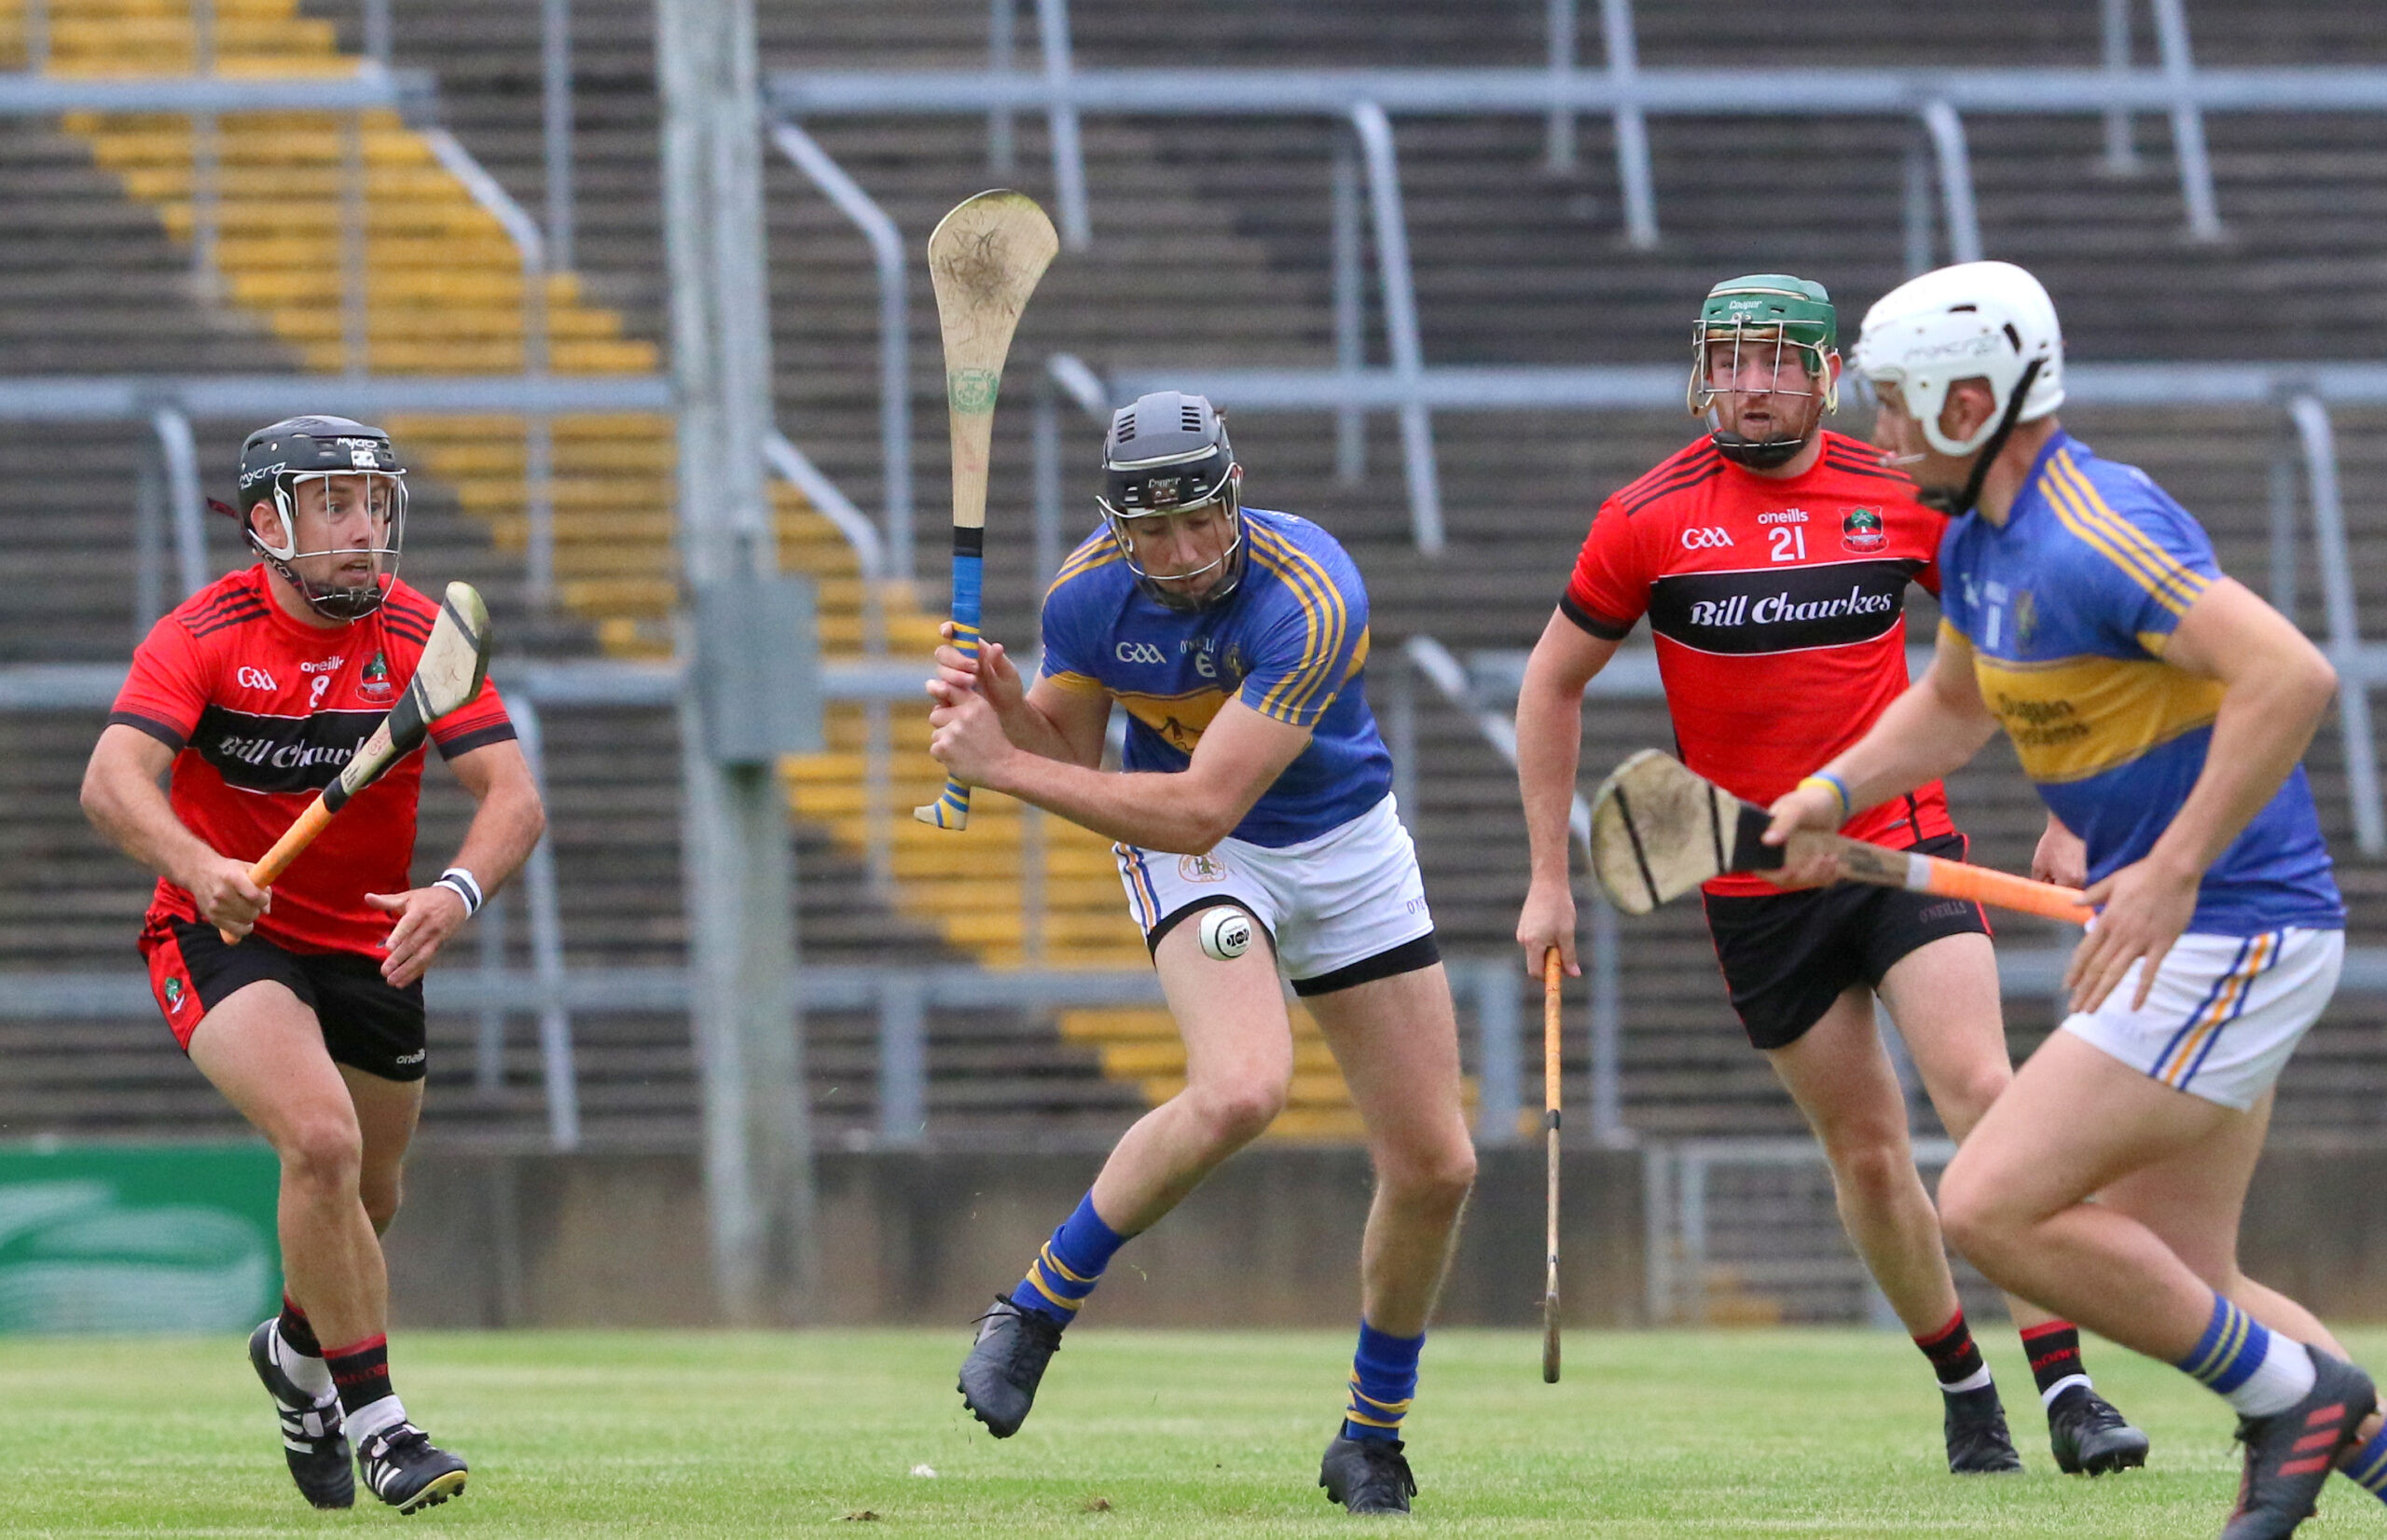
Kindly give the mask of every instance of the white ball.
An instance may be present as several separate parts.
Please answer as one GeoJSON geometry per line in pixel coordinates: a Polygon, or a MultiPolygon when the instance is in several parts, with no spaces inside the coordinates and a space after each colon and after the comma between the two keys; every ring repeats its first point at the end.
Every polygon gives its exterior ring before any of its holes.
{"type": "Polygon", "coordinates": [[[1216,960],[1225,961],[1240,956],[1250,947],[1256,928],[1255,922],[1246,911],[1231,905],[1219,905],[1207,910],[1198,920],[1198,937],[1204,954],[1216,960]]]}

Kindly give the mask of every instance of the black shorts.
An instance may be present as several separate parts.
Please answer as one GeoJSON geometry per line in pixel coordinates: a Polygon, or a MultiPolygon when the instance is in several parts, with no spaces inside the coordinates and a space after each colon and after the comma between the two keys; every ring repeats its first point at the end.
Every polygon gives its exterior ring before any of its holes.
{"type": "MultiPolygon", "coordinates": [[[[1787,1047],[1812,1027],[1842,994],[1860,983],[1876,990],[1891,966],[1924,945],[1947,936],[1991,933],[1985,912],[1974,901],[1844,882],[1822,888],[1748,897],[1704,896],[1706,918],[1730,996],[1752,1044],[1762,1051],[1787,1047]]],[[[1911,848],[1925,854],[1962,860],[1968,845],[1966,835],[1954,834],[1925,839],[1911,848]]]]}
{"type": "Polygon", "coordinates": [[[379,959],[358,954],[297,954],[254,934],[230,946],[207,923],[170,920],[151,921],[141,940],[158,1005],[185,1052],[200,1019],[232,993],[259,980],[282,983],[316,1015],[331,1060],[381,1079],[396,1081],[421,1080],[426,1073],[426,1024],[421,982],[399,989],[381,978],[379,959]]]}

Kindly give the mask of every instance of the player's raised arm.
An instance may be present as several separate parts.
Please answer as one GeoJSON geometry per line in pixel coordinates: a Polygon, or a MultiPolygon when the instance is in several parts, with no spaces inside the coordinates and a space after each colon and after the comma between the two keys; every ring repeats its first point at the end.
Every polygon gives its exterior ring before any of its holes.
{"type": "Polygon", "coordinates": [[[1580,976],[1576,942],[1576,912],[1570,883],[1569,820],[1579,763],[1583,689],[1612,658],[1621,640],[1594,635],[1562,611],[1554,612],[1528,659],[1516,708],[1517,769],[1529,842],[1532,877],[1516,931],[1529,972],[1538,972],[1542,956],[1553,946],[1559,949],[1568,975],[1580,976]]]}

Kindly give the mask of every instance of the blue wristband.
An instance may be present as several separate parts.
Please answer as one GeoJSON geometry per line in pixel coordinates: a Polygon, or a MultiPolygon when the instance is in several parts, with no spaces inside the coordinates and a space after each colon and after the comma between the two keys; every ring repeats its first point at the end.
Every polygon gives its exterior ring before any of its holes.
{"type": "Polygon", "coordinates": [[[1843,822],[1853,812],[1853,799],[1848,784],[1839,776],[1828,770],[1819,770],[1804,777],[1800,784],[1802,788],[1810,783],[1819,783],[1833,791],[1841,804],[1841,818],[1843,822]]]}

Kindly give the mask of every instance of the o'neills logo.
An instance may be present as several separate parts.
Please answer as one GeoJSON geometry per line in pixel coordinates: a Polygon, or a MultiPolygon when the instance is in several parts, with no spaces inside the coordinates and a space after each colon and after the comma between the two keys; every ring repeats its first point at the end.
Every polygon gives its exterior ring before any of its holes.
{"type": "Polygon", "coordinates": [[[1845,597],[1802,601],[1785,592],[1754,598],[1742,594],[1717,600],[1692,602],[1689,607],[1688,620],[1691,626],[1717,627],[1808,622],[1887,613],[1897,608],[1897,597],[1884,592],[1867,593],[1861,585],[1852,584],[1845,597]]]}

